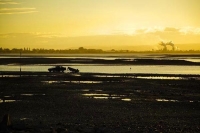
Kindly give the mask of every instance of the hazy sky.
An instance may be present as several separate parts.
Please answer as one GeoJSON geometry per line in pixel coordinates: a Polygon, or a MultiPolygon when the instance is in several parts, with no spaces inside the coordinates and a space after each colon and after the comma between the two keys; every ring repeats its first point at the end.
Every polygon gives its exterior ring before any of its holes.
{"type": "Polygon", "coordinates": [[[161,40],[165,42],[172,40],[179,49],[196,49],[200,50],[200,0],[0,0],[0,47],[7,48],[21,48],[25,47],[36,48],[53,48],[57,49],[74,48],[78,48],[80,45],[86,48],[127,49],[135,49],[139,50],[154,49],[160,49],[158,44],[161,40]]]}

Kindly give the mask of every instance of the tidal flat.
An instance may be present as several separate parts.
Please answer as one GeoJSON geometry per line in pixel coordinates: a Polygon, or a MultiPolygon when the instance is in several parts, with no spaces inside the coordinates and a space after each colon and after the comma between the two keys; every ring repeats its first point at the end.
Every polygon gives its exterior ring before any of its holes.
{"type": "MultiPolygon", "coordinates": [[[[84,132],[91,133],[134,132],[138,133],[149,132],[200,132],[200,89],[199,75],[190,75],[179,75],[180,79],[168,79],[138,78],[139,75],[113,74],[83,73],[76,74],[68,73],[30,72],[5,72],[0,77],[0,116],[2,119],[5,114],[9,114],[11,123],[11,125],[5,129],[1,128],[1,130],[5,130],[8,132],[47,132],[59,132],[80,133],[84,132]]],[[[142,76],[154,77],[158,76],[173,77],[178,75],[147,75],[142,76]]]]}

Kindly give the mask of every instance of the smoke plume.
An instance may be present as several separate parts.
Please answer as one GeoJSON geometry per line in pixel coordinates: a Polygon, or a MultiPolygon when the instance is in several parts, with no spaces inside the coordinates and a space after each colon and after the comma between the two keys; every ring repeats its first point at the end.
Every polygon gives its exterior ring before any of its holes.
{"type": "Polygon", "coordinates": [[[163,51],[167,51],[167,45],[171,46],[172,47],[172,51],[175,51],[176,47],[174,44],[173,42],[172,44],[172,41],[164,43],[163,41],[158,44],[162,46],[163,46],[163,51]]]}

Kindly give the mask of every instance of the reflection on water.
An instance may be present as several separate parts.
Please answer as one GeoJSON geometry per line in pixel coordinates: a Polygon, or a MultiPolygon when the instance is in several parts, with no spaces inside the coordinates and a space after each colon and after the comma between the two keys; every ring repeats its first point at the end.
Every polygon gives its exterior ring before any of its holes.
{"type": "Polygon", "coordinates": [[[100,92],[104,91],[102,90],[96,90],[94,91],[100,92]]]}
{"type": "Polygon", "coordinates": [[[37,96],[35,95],[41,96],[45,96],[47,94],[21,94],[21,96],[37,96]]]}
{"type": "Polygon", "coordinates": [[[165,99],[156,99],[156,101],[161,102],[180,102],[177,100],[165,99]]]}
{"type": "Polygon", "coordinates": [[[12,96],[4,96],[4,98],[8,98],[12,96]]]}
{"type": "Polygon", "coordinates": [[[184,60],[192,62],[200,62],[200,59],[198,58],[193,58],[191,59],[184,59],[184,60]]]}
{"type": "Polygon", "coordinates": [[[167,80],[165,79],[172,80],[179,80],[184,78],[180,77],[173,77],[169,76],[171,77],[165,77],[167,76],[163,77],[165,76],[153,77],[147,77],[143,76],[145,77],[139,76],[136,78],[145,79],[163,79],[167,80]]]}
{"type": "Polygon", "coordinates": [[[16,102],[18,100],[4,100],[0,99],[0,103],[6,102],[4,103],[16,102]]]}
{"type": "Polygon", "coordinates": [[[61,84],[66,83],[79,84],[93,84],[104,83],[101,81],[42,81],[43,83],[54,84],[61,84]]]}
{"type": "Polygon", "coordinates": [[[35,94],[20,94],[23,96],[33,96],[35,94]]]}
{"type": "Polygon", "coordinates": [[[3,75],[2,73],[1,77],[20,77],[20,75],[3,75]]]}
{"type": "Polygon", "coordinates": [[[109,96],[109,94],[98,94],[92,93],[88,93],[86,94],[81,94],[84,96],[109,96]]]}
{"type": "Polygon", "coordinates": [[[93,97],[91,98],[98,99],[108,99],[108,97],[93,97]]]}
{"type": "Polygon", "coordinates": [[[21,121],[27,120],[31,118],[20,118],[21,121]]]}
{"type": "MultiPolygon", "coordinates": [[[[147,101],[152,102],[152,101],[151,97],[150,99],[146,98],[148,99],[140,99],[139,97],[139,99],[135,97],[132,97],[134,96],[130,94],[132,93],[126,94],[128,95],[124,94],[116,94],[100,93],[85,93],[81,95],[87,98],[100,99],[115,100],[115,99],[118,100],[126,101],[127,102],[144,100],[147,101]]],[[[158,99],[154,99],[153,101],[160,102],[189,102],[191,103],[196,102],[200,102],[200,101],[184,100],[167,99],[162,98],[156,98],[158,99]]]]}
{"type": "MultiPolygon", "coordinates": [[[[198,66],[183,66],[165,65],[98,65],[94,66],[90,65],[74,66],[72,65],[74,64],[70,64],[71,67],[74,67],[80,70],[80,72],[89,73],[130,73],[148,73],[167,74],[199,74],[200,72],[200,67],[198,66]]],[[[49,65],[41,66],[43,65],[22,65],[21,68],[22,71],[43,72],[48,72],[48,68],[52,67],[51,65],[47,66],[49,65]]],[[[19,71],[20,67],[19,66],[11,65],[13,66],[4,65],[0,65],[0,71],[19,71]]],[[[69,66],[67,63],[66,66],[69,66]]],[[[81,75],[76,75],[79,76],[81,75]]]]}
{"type": "Polygon", "coordinates": [[[121,97],[98,97],[96,96],[91,98],[98,99],[119,99],[121,97]]]}
{"type": "Polygon", "coordinates": [[[94,77],[120,77],[122,76],[114,75],[94,75],[94,77]]]}
{"type": "Polygon", "coordinates": [[[131,101],[131,99],[129,98],[125,98],[120,100],[124,101],[131,101]]]}
{"type": "Polygon", "coordinates": [[[158,102],[190,102],[191,103],[196,102],[200,102],[200,101],[191,101],[193,100],[187,101],[183,100],[183,101],[171,99],[154,99],[158,102]]]}
{"type": "Polygon", "coordinates": [[[67,54],[61,55],[53,55],[55,54],[45,55],[43,54],[35,56],[34,54],[34,56],[30,54],[22,54],[24,55],[20,57],[17,53],[17,55],[0,55],[0,58],[17,58],[15,59],[24,58],[53,58],[51,59],[59,58],[57,59],[61,58],[75,60],[73,59],[79,60],[85,60],[83,59],[90,60],[96,59],[107,60],[111,60],[122,59],[126,61],[133,61],[135,59],[139,59],[137,58],[144,59],[160,59],[177,60],[182,60],[194,62],[200,62],[200,59],[199,55],[195,55],[191,56],[186,55],[182,56],[184,55],[178,56],[180,55],[174,56],[162,55],[140,54],[102,54],[104,55],[100,54],[73,54],[65,55],[67,54]]]}
{"type": "MultiPolygon", "coordinates": [[[[96,84],[107,83],[122,82],[130,82],[133,80],[129,80],[133,78],[138,79],[136,78],[141,79],[152,79],[167,80],[200,80],[200,78],[198,77],[178,77],[168,76],[170,77],[166,76],[156,76],[158,77],[154,76],[155,77],[151,76],[129,76],[125,78],[127,78],[127,80],[123,80],[121,81],[119,80],[115,81],[111,80],[105,81],[80,81],[82,80],[78,81],[80,80],[72,81],[67,81],[53,80],[45,81],[41,81],[42,83],[55,84],[63,84],[67,83],[80,84],[96,84]]],[[[101,90],[95,90],[98,91],[103,91],[101,90]]],[[[136,90],[134,91],[138,91],[140,90],[136,90]]]]}
{"type": "Polygon", "coordinates": [[[127,98],[123,98],[127,95],[117,94],[112,94],[100,93],[102,94],[98,93],[84,93],[86,94],[81,94],[84,96],[88,98],[101,99],[120,99],[124,101],[131,101],[131,99],[127,98]]]}
{"type": "MultiPolygon", "coordinates": [[[[11,98],[13,96],[3,96],[3,99],[0,99],[0,103],[7,103],[20,101],[22,100],[7,99],[7,98],[11,98]],[[6,98],[6,99],[5,100],[5,98],[6,98]]],[[[25,94],[19,94],[22,96],[44,96],[47,94],[35,94],[29,93],[31,94],[27,94],[23,93],[25,94]]]]}
{"type": "Polygon", "coordinates": [[[88,89],[84,89],[81,91],[91,91],[88,89]]]}

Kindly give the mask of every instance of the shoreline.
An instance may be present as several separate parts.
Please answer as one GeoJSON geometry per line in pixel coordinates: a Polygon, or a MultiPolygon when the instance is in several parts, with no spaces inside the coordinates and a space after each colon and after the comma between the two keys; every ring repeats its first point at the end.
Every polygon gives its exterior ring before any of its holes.
{"type": "MultiPolygon", "coordinates": [[[[134,53],[22,53],[22,56],[29,57],[34,57],[41,56],[46,57],[51,56],[68,57],[72,56],[74,57],[78,56],[77,57],[87,56],[96,57],[94,56],[99,57],[118,57],[122,56],[125,57],[141,55],[152,56],[158,56],[156,55],[163,56],[192,56],[192,57],[195,56],[195,57],[198,56],[199,58],[200,54],[198,53],[194,53],[186,52],[180,53],[182,52],[178,53],[162,52],[158,53],[160,52],[151,52],[153,53],[147,52],[138,52],[134,53]]],[[[20,53],[0,53],[0,57],[3,56],[20,56],[20,53]]]]}
{"type": "Polygon", "coordinates": [[[44,72],[22,71],[23,72],[15,71],[0,71],[0,75],[14,75],[31,76],[42,76],[40,75],[45,76],[56,76],[56,75],[61,77],[68,76],[76,75],[83,76],[94,77],[95,75],[104,76],[109,76],[110,78],[115,77],[120,77],[122,78],[127,77],[131,78],[129,77],[135,77],[135,78],[139,76],[140,77],[181,77],[185,78],[190,77],[198,77],[199,79],[200,75],[200,74],[165,74],[149,73],[123,73],[125,74],[121,73],[94,73],[82,72],[78,73],[62,72],[64,73],[60,72],[61,73],[57,72],[44,72]]]}

